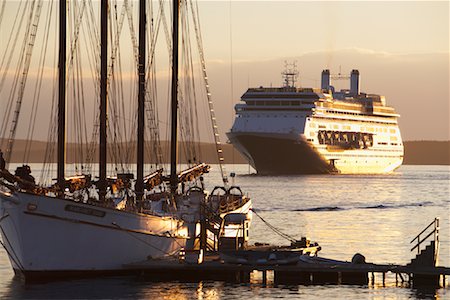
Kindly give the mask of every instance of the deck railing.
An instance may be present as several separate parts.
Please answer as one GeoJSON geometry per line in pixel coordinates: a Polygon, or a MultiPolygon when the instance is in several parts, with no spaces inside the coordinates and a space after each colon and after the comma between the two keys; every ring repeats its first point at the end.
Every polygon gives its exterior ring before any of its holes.
{"type": "Polygon", "coordinates": [[[439,242],[439,219],[437,216],[429,225],[418,234],[415,238],[411,240],[411,244],[415,242],[417,239],[417,243],[411,248],[411,252],[412,251],[417,248],[417,252],[419,255],[420,251],[420,245],[430,237],[433,235],[435,250],[438,248],[439,242]],[[420,237],[426,234],[426,236],[422,238],[420,237]]]}

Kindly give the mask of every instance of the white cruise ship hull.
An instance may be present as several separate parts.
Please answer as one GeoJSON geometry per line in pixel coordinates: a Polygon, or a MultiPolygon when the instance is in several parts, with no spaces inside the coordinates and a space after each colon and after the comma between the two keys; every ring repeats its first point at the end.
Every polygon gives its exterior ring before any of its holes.
{"type": "Polygon", "coordinates": [[[323,174],[330,173],[353,174],[374,174],[391,172],[398,168],[402,163],[403,159],[403,149],[385,151],[385,150],[377,148],[361,149],[345,149],[331,146],[316,144],[312,141],[308,141],[303,134],[292,134],[253,132],[231,132],[227,134],[230,141],[243,156],[247,159],[249,163],[258,173],[263,175],[274,174],[323,174]]]}
{"type": "Polygon", "coordinates": [[[34,195],[18,192],[12,194],[0,191],[0,224],[2,239],[14,270],[30,278],[57,274],[61,275],[78,274],[88,275],[87,271],[97,273],[112,271],[124,271],[124,265],[135,262],[174,254],[185,245],[187,237],[187,230],[180,221],[172,218],[136,214],[43,196],[34,195]]]}

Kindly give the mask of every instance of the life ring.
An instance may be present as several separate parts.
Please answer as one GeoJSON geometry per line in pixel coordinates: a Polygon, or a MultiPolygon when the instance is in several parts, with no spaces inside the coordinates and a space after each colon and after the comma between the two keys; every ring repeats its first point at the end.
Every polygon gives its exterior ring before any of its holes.
{"type": "Polygon", "coordinates": [[[213,194],[217,191],[223,190],[222,191],[225,193],[223,194],[227,194],[228,193],[226,189],[224,189],[226,188],[221,186],[217,186],[211,191],[211,195],[215,195],[213,194]]]}
{"type": "Polygon", "coordinates": [[[243,194],[243,193],[240,187],[238,186],[232,186],[228,189],[227,194],[234,195],[232,192],[233,190],[237,190],[239,192],[239,196],[242,196],[243,194]]]}
{"type": "Polygon", "coordinates": [[[192,186],[194,187],[190,187],[187,191],[186,194],[188,195],[192,192],[199,192],[203,193],[205,191],[200,187],[196,186],[192,186]]]}

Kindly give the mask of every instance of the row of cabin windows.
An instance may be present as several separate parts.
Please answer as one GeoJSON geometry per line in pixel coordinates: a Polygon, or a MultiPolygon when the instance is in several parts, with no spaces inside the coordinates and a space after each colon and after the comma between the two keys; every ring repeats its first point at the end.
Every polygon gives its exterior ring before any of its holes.
{"type": "MultiPolygon", "coordinates": [[[[330,110],[326,110],[326,113],[332,114],[345,115],[349,115],[362,116],[373,115],[371,114],[367,114],[356,112],[346,112],[330,110]]],[[[395,116],[390,116],[378,115],[374,115],[378,117],[389,118],[395,118],[395,116]]]]}
{"type": "Polygon", "coordinates": [[[373,146],[373,135],[369,133],[353,132],[346,132],[332,131],[318,130],[318,140],[320,144],[331,145],[339,146],[348,149],[366,149],[373,146]]]}
{"type": "Polygon", "coordinates": [[[393,123],[387,122],[378,121],[359,119],[344,119],[338,118],[324,117],[316,115],[315,114],[314,118],[319,119],[326,119],[327,121],[346,122],[350,122],[361,123],[359,122],[366,123],[376,124],[389,125],[393,126],[393,123]]]}
{"type": "MultiPolygon", "coordinates": [[[[361,127],[360,130],[362,131],[366,131],[371,133],[375,133],[377,132],[382,133],[386,133],[388,132],[388,128],[378,127],[361,127]]],[[[342,125],[341,128],[344,130],[351,130],[351,126],[347,125],[342,125]]],[[[395,128],[389,128],[389,133],[393,134],[397,133],[395,128]]],[[[340,126],[341,125],[334,124],[332,125],[332,129],[340,129],[340,126]]],[[[328,127],[325,125],[318,125],[318,127],[322,129],[326,129],[328,127]]],[[[310,123],[310,127],[312,128],[316,128],[316,123],[310,123]]],[[[395,137],[395,139],[391,138],[391,140],[397,140],[395,137]]]]}
{"type": "Polygon", "coordinates": [[[310,104],[310,105],[314,104],[314,101],[272,101],[274,100],[268,101],[264,101],[258,100],[260,101],[245,101],[247,105],[253,106],[251,105],[262,106],[299,106],[305,104],[310,104]]]}

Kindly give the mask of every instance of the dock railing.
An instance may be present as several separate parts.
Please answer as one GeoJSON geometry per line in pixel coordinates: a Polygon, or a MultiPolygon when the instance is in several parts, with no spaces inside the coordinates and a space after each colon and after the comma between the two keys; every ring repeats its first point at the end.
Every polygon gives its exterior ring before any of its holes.
{"type": "Polygon", "coordinates": [[[439,254],[438,253],[439,241],[439,217],[437,217],[424,229],[413,239],[412,239],[410,243],[413,244],[417,239],[417,243],[411,248],[411,251],[414,251],[417,247],[417,254],[420,254],[420,245],[430,237],[433,235],[434,244],[435,250],[435,255],[439,254]],[[426,236],[422,238],[420,237],[426,234],[426,236]]]}

